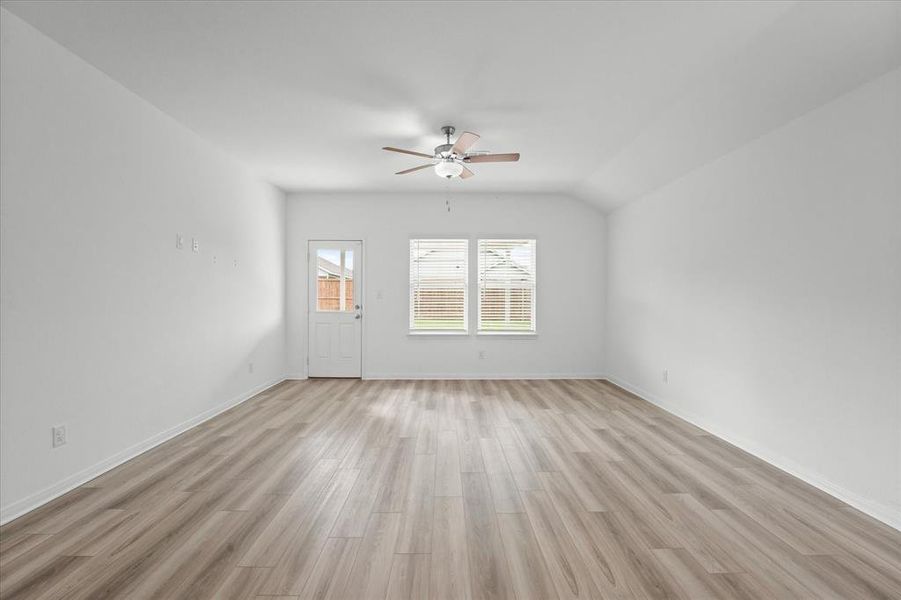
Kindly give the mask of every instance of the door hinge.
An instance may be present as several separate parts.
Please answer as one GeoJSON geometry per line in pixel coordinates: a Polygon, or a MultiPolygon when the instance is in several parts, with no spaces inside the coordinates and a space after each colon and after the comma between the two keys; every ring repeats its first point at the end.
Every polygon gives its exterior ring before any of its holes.
{"type": "Polygon", "coordinates": [[[305,360],[307,367],[309,364],[309,356],[307,356],[305,360]]]}

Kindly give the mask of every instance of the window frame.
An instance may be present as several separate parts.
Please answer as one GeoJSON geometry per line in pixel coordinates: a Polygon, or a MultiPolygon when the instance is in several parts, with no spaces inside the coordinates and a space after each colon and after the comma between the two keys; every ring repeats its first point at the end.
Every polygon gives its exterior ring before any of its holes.
{"type": "Polygon", "coordinates": [[[493,236],[478,236],[475,246],[476,262],[476,292],[477,296],[475,330],[477,336],[503,336],[536,337],[538,333],[537,324],[537,298],[538,292],[537,267],[538,259],[537,246],[538,236],[532,235],[497,235],[493,236]],[[481,247],[483,242],[504,242],[506,241],[515,241],[530,242],[532,247],[532,257],[533,267],[531,289],[531,329],[482,329],[482,292],[483,288],[482,259],[481,247]]]}
{"type": "Polygon", "coordinates": [[[470,263],[472,247],[470,235],[412,235],[408,240],[408,336],[466,336],[470,335],[469,303],[470,299],[470,263]],[[464,243],[463,261],[464,274],[462,279],[463,287],[463,329],[418,329],[414,327],[414,304],[413,267],[413,244],[418,241],[455,241],[464,243]]]}

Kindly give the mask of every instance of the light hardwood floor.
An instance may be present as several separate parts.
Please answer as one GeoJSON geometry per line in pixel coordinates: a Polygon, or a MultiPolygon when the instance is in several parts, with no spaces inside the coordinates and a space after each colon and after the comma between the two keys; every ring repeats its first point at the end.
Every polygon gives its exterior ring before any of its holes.
{"type": "Polygon", "coordinates": [[[901,598],[901,534],[805,484],[608,383],[597,381],[376,381],[312,380],[284,383],[146,453],[0,529],[0,597],[5,598],[217,598],[456,599],[627,598],[901,598]]]}

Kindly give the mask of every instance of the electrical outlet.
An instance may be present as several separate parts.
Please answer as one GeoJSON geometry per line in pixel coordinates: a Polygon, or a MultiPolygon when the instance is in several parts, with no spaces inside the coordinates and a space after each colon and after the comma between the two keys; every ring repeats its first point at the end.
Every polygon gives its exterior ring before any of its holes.
{"type": "Polygon", "coordinates": [[[199,253],[199,240],[195,238],[192,238],[192,248],[193,252],[198,253],[199,253]]]}
{"type": "Polygon", "coordinates": [[[184,245],[184,237],[182,234],[178,233],[176,236],[176,248],[179,249],[183,249],[184,245]]]}
{"type": "Polygon", "coordinates": [[[487,358],[487,354],[486,351],[482,350],[480,350],[478,356],[480,360],[483,360],[487,358]]]}
{"type": "Polygon", "coordinates": [[[67,444],[67,433],[65,424],[61,426],[52,427],[52,445],[54,448],[67,444]]]}
{"type": "Polygon", "coordinates": [[[668,381],[668,369],[664,369],[662,375],[662,379],[664,383],[667,383],[668,381]]]}
{"type": "Polygon", "coordinates": [[[214,254],[212,257],[212,262],[213,264],[217,264],[217,258],[214,254]]]}
{"type": "Polygon", "coordinates": [[[248,372],[252,374],[253,372],[254,374],[254,364],[255,363],[252,362],[248,363],[248,372]]]}

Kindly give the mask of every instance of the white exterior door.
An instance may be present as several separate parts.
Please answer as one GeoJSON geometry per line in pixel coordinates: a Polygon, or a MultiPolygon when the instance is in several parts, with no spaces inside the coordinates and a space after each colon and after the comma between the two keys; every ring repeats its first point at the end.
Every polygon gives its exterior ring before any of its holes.
{"type": "Polygon", "coordinates": [[[362,251],[362,241],[310,241],[309,246],[308,354],[309,358],[308,376],[313,377],[335,377],[356,378],[361,377],[362,320],[363,316],[361,297],[362,251]]]}

